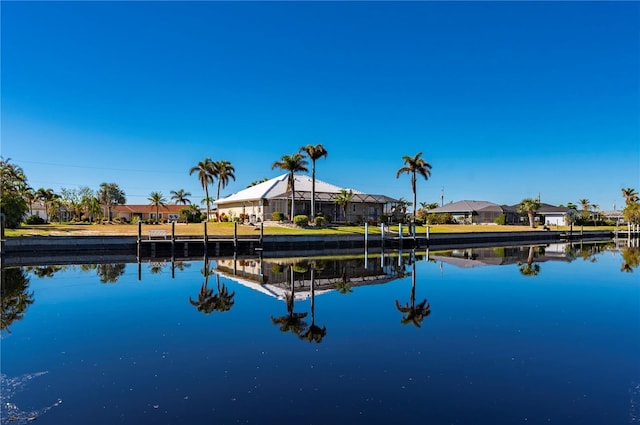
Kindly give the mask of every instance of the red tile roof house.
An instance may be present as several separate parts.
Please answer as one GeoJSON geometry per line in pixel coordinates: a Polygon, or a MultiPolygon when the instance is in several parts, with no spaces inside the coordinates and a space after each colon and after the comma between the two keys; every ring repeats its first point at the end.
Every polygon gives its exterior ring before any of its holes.
{"type": "Polygon", "coordinates": [[[116,205],[111,208],[112,215],[114,219],[117,218],[131,222],[134,217],[137,217],[142,220],[156,220],[156,208],[158,211],[159,219],[167,221],[178,220],[181,210],[188,207],[184,205],[171,205],[159,206],[157,207],[153,205],[116,205]]]}

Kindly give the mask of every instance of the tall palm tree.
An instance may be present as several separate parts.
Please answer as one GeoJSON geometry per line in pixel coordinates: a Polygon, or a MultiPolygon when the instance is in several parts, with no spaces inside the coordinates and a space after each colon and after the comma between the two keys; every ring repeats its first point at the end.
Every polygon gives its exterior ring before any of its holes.
{"type": "Polygon", "coordinates": [[[214,174],[213,173],[213,161],[208,157],[201,161],[195,166],[190,169],[189,174],[197,173],[198,179],[201,185],[205,191],[205,196],[207,211],[207,222],[210,218],[210,208],[211,198],[209,197],[208,186],[213,183],[214,174]]]}
{"type": "Polygon", "coordinates": [[[323,157],[327,157],[328,153],[322,144],[313,145],[309,144],[300,148],[300,152],[304,152],[311,159],[312,163],[312,186],[311,209],[311,219],[315,218],[315,168],[316,160],[323,157]]]}
{"type": "Polygon", "coordinates": [[[162,206],[164,207],[166,204],[166,200],[160,192],[152,192],[149,196],[148,200],[150,201],[150,204],[156,207],[156,214],[155,216],[157,224],[159,221],[159,207],[162,206]]]}
{"type": "Polygon", "coordinates": [[[176,205],[180,204],[184,205],[191,204],[191,201],[187,198],[192,195],[191,194],[190,192],[186,192],[184,189],[180,189],[177,191],[170,191],[171,195],[171,199],[175,201],[176,205]]]}
{"type": "Polygon", "coordinates": [[[289,172],[288,181],[288,186],[291,191],[291,213],[290,220],[293,220],[295,216],[295,208],[294,204],[295,200],[295,172],[308,172],[307,166],[307,162],[302,154],[298,153],[291,155],[283,155],[280,161],[273,162],[272,169],[278,168],[289,172]]]}
{"type": "Polygon", "coordinates": [[[526,198],[521,201],[518,207],[518,212],[522,214],[526,213],[528,217],[530,226],[531,228],[535,228],[535,213],[540,207],[540,203],[537,199],[533,198],[526,198]]]}
{"type": "Polygon", "coordinates": [[[635,189],[631,188],[623,188],[622,191],[622,195],[625,199],[626,206],[634,202],[638,201],[638,193],[635,189]]]}
{"type": "MultiPolygon", "coordinates": [[[[215,161],[213,164],[213,174],[218,180],[216,201],[220,199],[220,190],[225,187],[229,182],[230,177],[235,181],[235,169],[230,161],[224,160],[219,161],[215,161]]],[[[219,215],[216,211],[216,215],[219,222],[219,215]]]]}
{"type": "Polygon", "coordinates": [[[408,156],[403,156],[404,166],[398,169],[396,176],[398,179],[401,174],[406,173],[411,175],[411,184],[413,195],[413,204],[414,208],[413,215],[415,219],[417,203],[416,194],[416,177],[418,174],[422,176],[427,180],[430,176],[432,166],[422,158],[422,152],[418,152],[414,157],[408,156]]]}
{"type": "Polygon", "coordinates": [[[345,223],[347,220],[347,209],[348,203],[352,201],[353,197],[353,192],[350,190],[342,189],[334,198],[334,203],[341,205],[343,212],[345,223]]]}

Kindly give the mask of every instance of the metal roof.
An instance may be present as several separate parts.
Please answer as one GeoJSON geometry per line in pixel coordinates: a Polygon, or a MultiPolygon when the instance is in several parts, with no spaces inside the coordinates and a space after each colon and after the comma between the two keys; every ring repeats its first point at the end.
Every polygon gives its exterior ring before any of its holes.
{"type": "MultiPolygon", "coordinates": [[[[265,199],[285,199],[290,197],[290,191],[288,185],[288,174],[284,174],[267,181],[245,189],[229,196],[216,201],[215,204],[222,205],[235,202],[254,201],[265,199]]],[[[333,202],[336,197],[343,190],[351,190],[353,194],[352,202],[391,203],[398,201],[385,195],[376,195],[368,194],[352,189],[344,189],[317,179],[315,180],[315,195],[317,201],[333,202]]],[[[312,178],[305,175],[295,174],[295,200],[311,200],[312,178]]]]}
{"type": "Polygon", "coordinates": [[[490,211],[501,212],[504,210],[499,205],[486,201],[464,200],[443,205],[444,206],[428,210],[428,213],[467,213],[485,211],[489,212],[490,211]]]}

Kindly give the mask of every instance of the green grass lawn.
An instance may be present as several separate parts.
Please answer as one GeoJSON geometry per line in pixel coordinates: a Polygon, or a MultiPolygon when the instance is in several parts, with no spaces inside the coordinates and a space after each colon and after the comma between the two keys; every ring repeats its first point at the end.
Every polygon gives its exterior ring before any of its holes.
{"type": "MultiPolygon", "coordinates": [[[[5,237],[34,236],[136,236],[138,231],[137,225],[127,224],[66,224],[24,225],[18,229],[5,229],[5,237]]],[[[328,226],[321,228],[299,228],[267,224],[264,228],[264,235],[272,235],[325,234],[332,235],[343,234],[348,235],[365,233],[365,226],[328,226]]],[[[434,225],[429,227],[430,233],[466,233],[530,231],[545,231],[541,226],[533,229],[527,226],[495,225],[434,225]]],[[[204,223],[196,224],[175,224],[175,236],[203,236],[204,223]]],[[[230,236],[234,234],[234,223],[207,223],[207,235],[230,236]]],[[[237,225],[238,236],[258,236],[260,232],[260,226],[242,225],[237,225]]],[[[147,235],[150,229],[162,229],[171,235],[171,225],[166,223],[161,225],[142,225],[142,235],[147,235]]],[[[585,226],[583,230],[615,230],[614,226],[585,226]]],[[[380,226],[368,226],[369,234],[380,234],[380,226]]],[[[416,235],[424,235],[426,231],[426,226],[417,226],[416,235]]],[[[569,231],[569,226],[552,226],[551,230],[569,231]]],[[[398,233],[398,225],[391,225],[390,231],[398,233]]],[[[406,225],[403,225],[403,234],[408,234],[406,225]]],[[[574,232],[580,232],[580,226],[574,226],[574,232]]]]}

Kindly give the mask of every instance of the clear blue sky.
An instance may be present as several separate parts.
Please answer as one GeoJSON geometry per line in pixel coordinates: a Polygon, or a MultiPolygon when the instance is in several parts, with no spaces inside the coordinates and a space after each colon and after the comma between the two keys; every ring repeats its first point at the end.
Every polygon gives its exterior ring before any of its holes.
{"type": "Polygon", "coordinates": [[[395,177],[403,156],[419,153],[433,166],[431,179],[418,181],[418,202],[439,202],[443,187],[445,202],[469,199],[511,204],[540,193],[542,202],[564,204],[586,198],[606,210],[622,205],[621,187],[640,188],[640,3],[636,2],[194,2],[1,2],[1,154],[24,168],[31,186],[55,189],[88,186],[96,190],[101,182],[115,182],[126,192],[128,203],[147,203],[150,192],[186,189],[197,204],[205,194],[188,170],[206,157],[233,162],[237,179],[222,192],[223,196],[239,191],[255,180],[283,174],[270,166],[284,154],[296,153],[302,145],[323,143],[329,156],[317,162],[317,179],[371,193],[412,199],[409,176],[395,177]]]}

